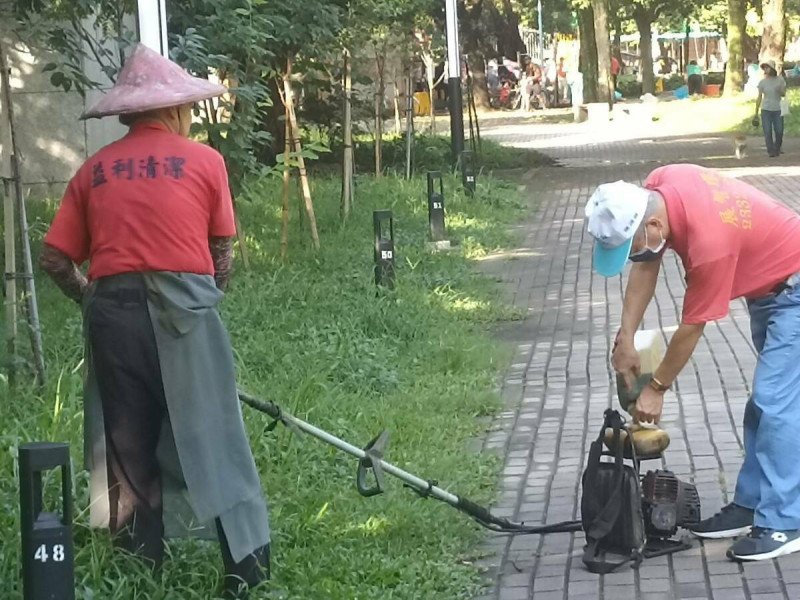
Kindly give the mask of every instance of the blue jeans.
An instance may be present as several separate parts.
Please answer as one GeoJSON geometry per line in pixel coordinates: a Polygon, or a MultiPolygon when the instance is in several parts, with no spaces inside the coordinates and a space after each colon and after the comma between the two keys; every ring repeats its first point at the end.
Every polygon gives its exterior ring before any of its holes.
{"type": "Polygon", "coordinates": [[[767,150],[769,155],[777,155],[781,149],[783,139],[784,125],[784,118],[781,116],[780,111],[766,110],[761,109],[761,115],[762,125],[764,133],[767,150]]]}
{"type": "Polygon", "coordinates": [[[744,418],[744,438],[745,458],[737,480],[734,503],[755,510],[755,526],[786,530],[800,529],[800,284],[791,289],[749,303],[752,337],[758,356],[753,383],[752,394],[746,406],[744,418]]]}

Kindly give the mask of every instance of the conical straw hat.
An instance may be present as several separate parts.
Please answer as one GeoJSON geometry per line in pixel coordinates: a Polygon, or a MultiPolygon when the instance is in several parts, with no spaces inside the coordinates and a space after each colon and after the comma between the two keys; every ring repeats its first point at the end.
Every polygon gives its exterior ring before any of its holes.
{"type": "Polygon", "coordinates": [[[82,119],[144,112],[156,109],[187,104],[222,95],[228,90],[223,86],[191,75],[175,63],[140,43],[126,62],[113,88],[82,115],[82,119]]]}

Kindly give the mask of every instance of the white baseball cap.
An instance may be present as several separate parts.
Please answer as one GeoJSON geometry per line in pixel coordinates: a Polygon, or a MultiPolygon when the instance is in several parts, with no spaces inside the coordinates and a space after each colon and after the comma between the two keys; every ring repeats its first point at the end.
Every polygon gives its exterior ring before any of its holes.
{"type": "Polygon", "coordinates": [[[588,232],[595,238],[594,251],[594,268],[598,274],[608,277],[616,276],[621,272],[629,256],[634,236],[644,217],[650,192],[636,185],[622,181],[600,185],[591,196],[585,208],[585,214],[588,224],[588,232]]]}

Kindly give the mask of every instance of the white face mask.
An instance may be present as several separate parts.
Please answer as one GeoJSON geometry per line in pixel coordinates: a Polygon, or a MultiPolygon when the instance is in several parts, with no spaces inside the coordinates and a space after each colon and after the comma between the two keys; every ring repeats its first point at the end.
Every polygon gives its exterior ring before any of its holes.
{"type": "Polygon", "coordinates": [[[646,262],[656,260],[660,255],[666,243],[666,241],[660,231],[659,232],[661,240],[656,249],[649,248],[647,236],[647,228],[645,225],[645,247],[640,251],[634,254],[629,255],[629,259],[633,262],[646,262]]]}

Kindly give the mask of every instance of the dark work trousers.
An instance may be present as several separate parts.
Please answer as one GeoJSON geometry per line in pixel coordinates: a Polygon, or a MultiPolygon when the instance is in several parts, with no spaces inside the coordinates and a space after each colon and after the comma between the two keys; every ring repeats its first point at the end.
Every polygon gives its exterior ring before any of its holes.
{"type": "MultiPolygon", "coordinates": [[[[118,545],[151,561],[155,568],[160,567],[164,557],[161,475],[156,452],[162,424],[169,423],[156,342],[147,306],[144,284],[139,277],[125,275],[125,287],[120,287],[118,278],[101,279],[88,311],[88,332],[95,372],[102,402],[106,438],[110,511],[110,529],[118,545]]],[[[217,531],[221,546],[226,577],[225,587],[231,594],[243,584],[250,587],[269,577],[269,544],[238,563],[234,563],[222,526],[217,519],[217,531]]]]}
{"type": "Polygon", "coordinates": [[[699,74],[693,74],[688,76],[687,87],[690,95],[697,95],[702,93],[703,77],[699,74]]]}

